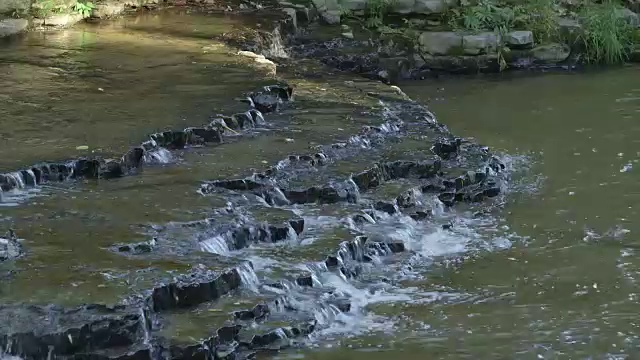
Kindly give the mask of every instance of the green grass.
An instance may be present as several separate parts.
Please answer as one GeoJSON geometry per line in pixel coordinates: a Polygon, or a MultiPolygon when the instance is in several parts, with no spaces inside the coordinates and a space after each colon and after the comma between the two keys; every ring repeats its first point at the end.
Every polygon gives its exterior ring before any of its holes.
{"type": "Polygon", "coordinates": [[[583,29],[580,37],[584,50],[585,58],[588,63],[599,64],[617,64],[625,62],[629,57],[634,41],[634,29],[622,18],[617,14],[621,6],[612,0],[606,0],[601,4],[588,3],[581,10],[579,14],[583,29]]]}

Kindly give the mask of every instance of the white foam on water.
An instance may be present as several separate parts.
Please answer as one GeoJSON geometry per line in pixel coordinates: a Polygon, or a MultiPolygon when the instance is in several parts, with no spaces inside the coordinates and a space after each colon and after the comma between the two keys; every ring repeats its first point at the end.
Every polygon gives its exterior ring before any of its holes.
{"type": "Polygon", "coordinates": [[[145,162],[149,163],[164,164],[168,164],[174,162],[174,157],[172,153],[168,150],[164,148],[159,147],[159,148],[149,151],[145,152],[144,158],[145,162]]]}
{"type": "Polygon", "coordinates": [[[225,256],[230,256],[230,250],[226,238],[222,235],[216,235],[200,242],[200,247],[201,251],[220,255],[225,256]]]}
{"type": "Polygon", "coordinates": [[[143,344],[148,348],[151,344],[150,340],[151,338],[147,324],[149,323],[149,319],[147,317],[146,313],[143,308],[140,308],[141,323],[143,334],[143,344]]]}
{"type": "Polygon", "coordinates": [[[26,188],[24,189],[14,189],[7,191],[2,191],[0,188],[0,207],[13,207],[18,206],[23,203],[34,197],[38,196],[42,192],[41,188],[26,188]]]}
{"type": "Polygon", "coordinates": [[[242,285],[246,288],[253,292],[257,293],[259,288],[260,282],[253,268],[251,263],[246,262],[238,266],[237,270],[240,276],[242,285]]]}
{"type": "Polygon", "coordinates": [[[24,359],[20,357],[7,354],[4,354],[0,353],[0,360],[22,360],[24,359]]]}

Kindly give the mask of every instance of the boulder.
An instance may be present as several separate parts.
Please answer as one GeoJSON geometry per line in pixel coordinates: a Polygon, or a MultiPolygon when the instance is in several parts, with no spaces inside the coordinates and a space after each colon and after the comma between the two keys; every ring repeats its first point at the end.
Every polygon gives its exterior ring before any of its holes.
{"type": "Polygon", "coordinates": [[[282,11],[289,17],[293,31],[296,31],[298,27],[297,20],[297,10],[293,8],[283,8],[282,11]]]}
{"type": "Polygon", "coordinates": [[[405,14],[421,14],[426,15],[441,14],[451,7],[456,5],[457,0],[398,0],[390,3],[391,5],[390,11],[394,13],[405,14]]]}
{"type": "Polygon", "coordinates": [[[21,12],[25,12],[29,10],[31,6],[31,0],[0,0],[0,14],[10,14],[15,11],[21,12]]]}
{"type": "Polygon", "coordinates": [[[495,53],[500,45],[501,40],[500,35],[493,32],[487,32],[473,35],[467,35],[463,36],[462,43],[464,53],[468,55],[475,55],[491,53],[495,53]]]}
{"type": "Polygon", "coordinates": [[[633,11],[637,13],[640,13],[640,0],[625,0],[625,3],[626,7],[633,11]]]}
{"type": "Polygon", "coordinates": [[[413,11],[413,13],[429,15],[434,14],[442,14],[446,12],[449,8],[454,6],[457,4],[457,0],[415,0],[415,5],[413,11]]]}
{"type": "Polygon", "coordinates": [[[338,10],[330,10],[323,12],[320,14],[321,18],[326,24],[331,25],[335,25],[340,23],[341,19],[341,12],[338,10]]]}
{"type": "Polygon", "coordinates": [[[59,15],[53,15],[42,20],[42,25],[46,26],[59,27],[64,27],[72,25],[82,20],[83,16],[80,14],[61,14],[59,15]]]}
{"type": "Polygon", "coordinates": [[[531,52],[534,61],[547,64],[552,64],[559,63],[565,60],[569,57],[570,53],[570,49],[568,45],[556,43],[552,43],[535,47],[531,52]]]}
{"type": "Polygon", "coordinates": [[[96,6],[93,10],[91,16],[97,18],[109,18],[118,15],[125,11],[125,6],[122,2],[116,1],[110,1],[108,2],[96,4],[96,6]]]}
{"type": "Polygon", "coordinates": [[[24,253],[23,248],[13,231],[10,231],[6,237],[0,237],[0,262],[2,261],[14,259],[20,257],[24,253]]]}
{"type": "Polygon", "coordinates": [[[462,53],[463,44],[462,35],[452,32],[423,32],[419,37],[419,44],[421,52],[433,55],[454,55],[462,53]]]}
{"type": "Polygon", "coordinates": [[[17,34],[25,30],[28,25],[28,21],[24,19],[5,19],[0,21],[0,38],[17,34]]]}
{"type": "Polygon", "coordinates": [[[532,31],[513,31],[506,34],[504,39],[505,43],[511,47],[518,49],[525,48],[529,48],[533,46],[534,41],[534,37],[532,31]]]}
{"type": "Polygon", "coordinates": [[[621,8],[616,11],[618,17],[624,19],[627,23],[633,27],[638,28],[640,28],[640,15],[631,10],[627,8],[621,8]]]}

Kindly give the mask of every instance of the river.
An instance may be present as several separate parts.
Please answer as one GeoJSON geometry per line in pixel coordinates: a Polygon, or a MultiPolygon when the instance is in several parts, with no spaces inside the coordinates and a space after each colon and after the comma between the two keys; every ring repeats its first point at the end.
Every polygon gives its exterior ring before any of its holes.
{"type": "MultiPolygon", "coordinates": [[[[408,110],[378,102],[366,93],[394,93],[386,86],[301,61],[296,67],[282,67],[279,77],[296,86],[296,102],[280,114],[265,116],[271,128],[256,130],[219,146],[179,151],[137,175],[113,180],[87,180],[51,184],[4,194],[0,209],[1,226],[14,226],[26,249],[26,256],[0,265],[0,271],[9,273],[0,286],[1,302],[75,306],[85,303],[114,304],[158,281],[208,259],[182,250],[194,243],[215,262],[215,271],[250,259],[254,269],[242,274],[244,289],[198,307],[158,315],[162,326],[151,334],[179,344],[206,338],[228,321],[228,314],[274,298],[263,286],[280,277],[309,272],[317,291],[284,288],[296,312],[283,308],[249,327],[251,334],[314,318],[318,328],[309,335],[288,339],[279,353],[261,353],[265,358],[366,359],[400,356],[409,359],[632,359],[640,357],[637,308],[640,265],[636,258],[637,208],[640,204],[640,89],[637,66],[578,74],[544,74],[417,81],[399,84],[408,96],[427,107],[457,136],[470,137],[489,148],[507,165],[508,191],[488,206],[471,205],[448,209],[429,197],[420,198],[435,216],[426,222],[414,221],[408,215],[377,212],[374,223],[345,221],[353,213],[416,186],[411,180],[392,182],[361,194],[358,203],[277,205],[254,201],[249,193],[214,191],[203,195],[197,191],[203,181],[247,176],[292,154],[306,153],[320,145],[346,141],[364,125],[379,125],[408,110]],[[316,262],[342,248],[340,243],[357,235],[401,241],[410,252],[377,258],[355,280],[318,267],[316,262]],[[305,219],[305,231],[279,244],[259,244],[233,250],[211,227],[183,226],[209,217],[215,223],[241,221],[278,223],[296,217],[305,219]],[[112,244],[144,241],[156,236],[161,250],[149,256],[124,255],[112,250],[112,244]],[[232,206],[237,211],[230,216],[217,210],[232,206]],[[332,304],[348,297],[349,309],[332,304]]],[[[152,132],[203,124],[212,114],[244,112],[243,93],[274,82],[224,45],[208,39],[240,24],[228,16],[209,17],[173,10],[50,33],[31,33],[0,48],[0,153],[0,172],[11,171],[45,160],[57,161],[92,154],[117,156],[152,132]]],[[[321,172],[298,171],[285,181],[292,186],[307,186],[358,173],[376,161],[428,159],[433,131],[412,123],[408,129],[390,130],[389,140],[364,144],[321,172]]]]}

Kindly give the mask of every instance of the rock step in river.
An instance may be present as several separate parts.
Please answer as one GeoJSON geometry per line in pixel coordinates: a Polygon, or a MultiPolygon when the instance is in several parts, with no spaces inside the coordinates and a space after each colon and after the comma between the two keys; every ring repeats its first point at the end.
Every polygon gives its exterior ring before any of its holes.
{"type": "MultiPolygon", "coordinates": [[[[176,257],[194,266],[192,270],[129,296],[120,306],[90,305],[67,309],[54,306],[5,305],[0,308],[0,319],[6,319],[0,330],[0,347],[8,354],[30,359],[48,358],[73,359],[168,359],[249,358],[260,352],[273,352],[290,346],[310,335],[364,316],[370,298],[385,297],[396,298],[394,272],[422,256],[410,238],[398,239],[379,231],[401,222],[410,227],[450,232],[452,223],[437,224],[449,207],[458,203],[479,210],[495,201],[484,202],[502,194],[509,177],[504,164],[485,148],[451,135],[427,109],[409,100],[379,101],[380,111],[367,111],[365,115],[378,120],[378,125],[366,125],[360,133],[336,143],[315,146],[310,154],[291,155],[261,172],[252,172],[245,177],[211,179],[198,190],[205,196],[216,193],[229,200],[226,206],[200,222],[174,223],[156,229],[148,241],[114,244],[109,250],[127,257],[154,259],[176,257]],[[316,244],[304,242],[308,233],[323,230],[318,212],[329,211],[338,221],[329,227],[346,229],[349,238],[332,245],[329,241],[304,254],[316,244]],[[282,215],[259,220],[260,209],[278,209],[282,215]],[[280,243],[292,255],[285,260],[277,256],[280,243]],[[264,250],[258,265],[251,255],[264,250]],[[398,146],[405,140],[413,143],[406,150],[398,146]]],[[[110,166],[102,159],[80,159],[62,176],[42,176],[52,166],[32,167],[35,180],[31,185],[78,176],[121,176],[147,160],[146,154],[161,149],[180,149],[192,144],[218,143],[226,131],[243,129],[242,124],[267,124],[261,113],[285,112],[293,94],[290,86],[275,86],[249,96],[254,111],[228,118],[220,117],[207,127],[152,135],[150,140],[110,166]],[[79,164],[90,164],[91,171],[79,171],[79,164]],[[133,156],[135,166],[126,165],[133,156]]],[[[17,186],[14,175],[3,176],[6,192],[17,186]]],[[[25,180],[29,170],[13,173],[25,180]]]]}

